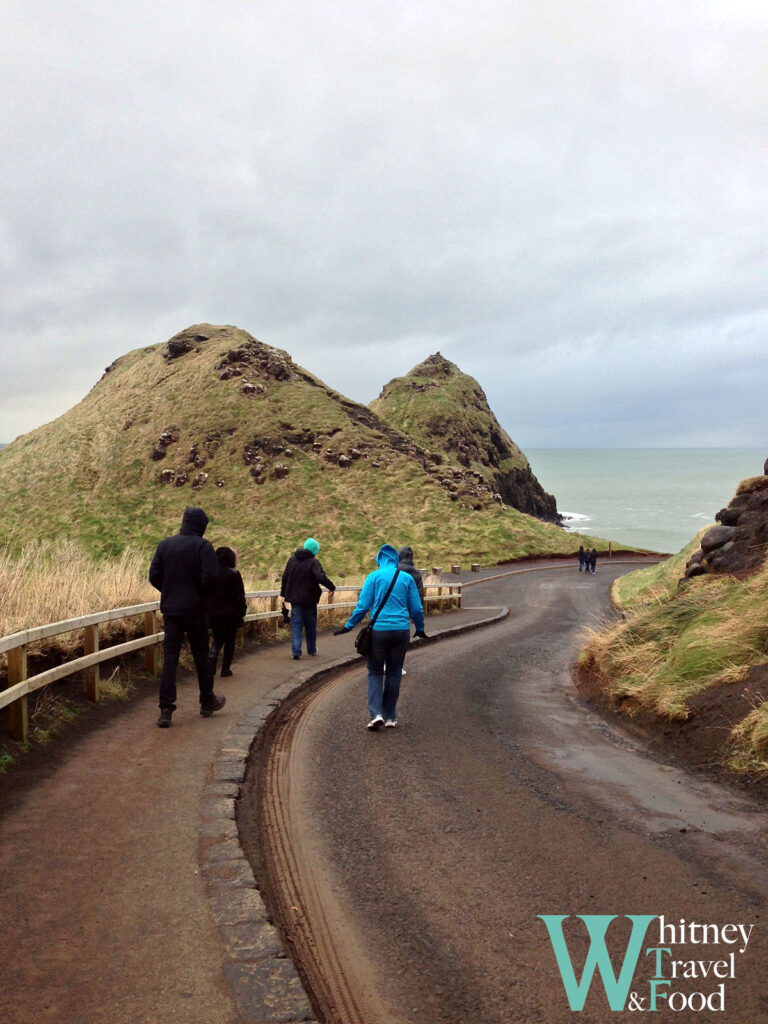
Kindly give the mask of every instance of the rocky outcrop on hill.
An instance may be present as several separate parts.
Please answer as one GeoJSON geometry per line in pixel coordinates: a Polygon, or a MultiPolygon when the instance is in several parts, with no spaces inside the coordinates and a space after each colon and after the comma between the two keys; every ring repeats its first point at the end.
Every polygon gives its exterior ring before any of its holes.
{"type": "Polygon", "coordinates": [[[685,579],[709,573],[734,573],[756,569],[764,563],[768,554],[768,460],[766,460],[763,475],[742,481],[734,497],[727,507],[720,510],[715,517],[717,524],[703,535],[700,549],[695,552],[686,564],[685,579]]]}

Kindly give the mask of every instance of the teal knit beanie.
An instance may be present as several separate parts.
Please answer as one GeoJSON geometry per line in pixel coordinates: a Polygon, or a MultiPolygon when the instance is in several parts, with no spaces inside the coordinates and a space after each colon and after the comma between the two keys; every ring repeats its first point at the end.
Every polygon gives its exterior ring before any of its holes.
{"type": "Polygon", "coordinates": [[[313,555],[317,555],[320,546],[318,542],[313,538],[308,538],[304,544],[304,548],[310,551],[313,555]]]}

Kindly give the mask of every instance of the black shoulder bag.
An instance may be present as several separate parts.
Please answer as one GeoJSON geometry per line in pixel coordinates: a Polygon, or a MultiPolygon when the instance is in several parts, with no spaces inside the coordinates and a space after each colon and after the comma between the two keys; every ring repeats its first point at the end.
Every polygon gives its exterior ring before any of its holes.
{"type": "Polygon", "coordinates": [[[366,625],[362,626],[358,632],[354,642],[355,647],[358,653],[363,656],[367,656],[370,652],[372,639],[371,635],[374,624],[391,593],[400,570],[398,567],[393,577],[385,596],[374,615],[366,625]]]}

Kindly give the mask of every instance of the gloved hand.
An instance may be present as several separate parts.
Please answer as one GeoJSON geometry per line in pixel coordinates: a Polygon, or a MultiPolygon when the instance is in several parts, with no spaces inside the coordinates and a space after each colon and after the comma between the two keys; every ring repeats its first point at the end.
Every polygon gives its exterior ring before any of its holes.
{"type": "Polygon", "coordinates": [[[423,631],[419,631],[415,632],[414,636],[421,639],[425,641],[429,639],[429,638],[426,633],[422,630],[423,631]]]}
{"type": "Polygon", "coordinates": [[[343,627],[342,628],[335,630],[333,634],[335,636],[341,635],[349,632],[348,628],[343,627]]]}

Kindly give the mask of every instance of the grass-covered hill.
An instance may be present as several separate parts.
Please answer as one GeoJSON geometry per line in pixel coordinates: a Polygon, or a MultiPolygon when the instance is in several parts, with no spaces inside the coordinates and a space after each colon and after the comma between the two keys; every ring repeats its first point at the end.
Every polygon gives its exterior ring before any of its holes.
{"type": "MultiPolygon", "coordinates": [[[[201,505],[212,519],[207,535],[213,543],[234,545],[250,580],[264,579],[281,569],[288,553],[310,533],[320,540],[322,561],[329,572],[366,572],[381,541],[413,545],[419,565],[446,565],[471,559],[487,563],[537,553],[570,553],[584,539],[513,509],[498,498],[484,473],[466,480],[464,470],[484,464],[472,454],[469,466],[458,460],[462,475],[445,480],[455,461],[449,447],[438,452],[430,435],[419,437],[336,392],[282,353],[234,327],[195,325],[165,343],[136,349],[116,360],[80,404],[51,423],[17,439],[0,453],[0,544],[16,550],[38,539],[78,538],[89,552],[115,558],[129,544],[150,553],[159,539],[178,529],[182,511],[188,505],[201,505]]],[[[441,414],[459,418],[465,404],[461,391],[447,391],[441,414]]]]}
{"type": "Polygon", "coordinates": [[[437,352],[412,369],[407,375],[391,380],[370,407],[374,412],[422,445],[433,451],[441,468],[434,469],[458,495],[468,492],[480,481],[508,504],[543,519],[555,522],[559,521],[555,498],[545,492],[532,472],[527,458],[500,425],[478,383],[437,352]]]}
{"type": "Polygon", "coordinates": [[[744,510],[734,523],[759,541],[752,545],[749,569],[729,569],[728,555],[744,560],[738,538],[726,541],[731,551],[709,548],[707,540],[718,528],[703,528],[684,550],[667,561],[620,578],[613,585],[613,600],[623,613],[621,619],[608,628],[593,632],[580,658],[580,683],[607,703],[641,722],[686,760],[700,766],[727,765],[731,770],[768,777],[768,543],[768,501],[758,501],[760,494],[768,498],[768,475],[741,483],[730,509],[744,510]],[[706,571],[684,578],[692,564],[699,565],[702,543],[707,552],[719,550],[723,567],[711,556],[706,571]]]}

